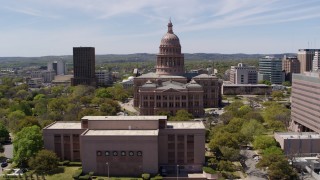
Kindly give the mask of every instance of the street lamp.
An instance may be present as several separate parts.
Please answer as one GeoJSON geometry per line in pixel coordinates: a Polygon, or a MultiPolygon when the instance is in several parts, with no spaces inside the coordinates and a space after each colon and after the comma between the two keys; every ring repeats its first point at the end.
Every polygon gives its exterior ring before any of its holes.
{"type": "Polygon", "coordinates": [[[179,179],[179,165],[177,163],[177,180],[179,179]]]}
{"type": "Polygon", "coordinates": [[[106,162],[107,167],[108,179],[109,180],[109,164],[110,163],[106,162]]]}

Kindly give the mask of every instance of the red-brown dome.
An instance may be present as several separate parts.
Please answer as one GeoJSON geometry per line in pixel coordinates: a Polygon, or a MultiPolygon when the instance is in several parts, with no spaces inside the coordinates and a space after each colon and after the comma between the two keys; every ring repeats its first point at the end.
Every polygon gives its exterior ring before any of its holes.
{"type": "Polygon", "coordinates": [[[172,25],[171,20],[168,24],[168,32],[163,36],[161,40],[160,47],[162,46],[163,47],[169,46],[173,47],[171,46],[177,47],[181,47],[180,42],[178,36],[173,33],[172,25]]]}

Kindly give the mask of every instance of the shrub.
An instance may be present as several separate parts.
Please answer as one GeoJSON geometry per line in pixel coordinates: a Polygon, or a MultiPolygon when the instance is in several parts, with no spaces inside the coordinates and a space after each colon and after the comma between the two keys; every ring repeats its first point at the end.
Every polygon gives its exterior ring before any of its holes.
{"type": "Polygon", "coordinates": [[[215,174],[217,172],[215,170],[210,167],[204,167],[202,168],[204,172],[211,174],[215,174]]]}
{"type": "Polygon", "coordinates": [[[77,166],[81,167],[82,165],[82,163],[80,162],[71,162],[67,165],[69,166],[73,166],[77,167],[77,166]]]}
{"type": "Polygon", "coordinates": [[[80,176],[79,175],[79,180],[87,180],[91,179],[90,175],[86,174],[88,175],[80,176]]]}
{"type": "Polygon", "coordinates": [[[150,179],[153,180],[162,180],[164,178],[162,176],[158,175],[150,179]]]}
{"type": "Polygon", "coordinates": [[[142,177],[144,180],[148,180],[150,178],[150,174],[146,173],[144,173],[143,172],[142,177]]]}
{"type": "Polygon", "coordinates": [[[82,169],[77,169],[79,170],[76,170],[72,177],[75,179],[76,179],[80,178],[78,177],[81,176],[82,172],[82,169]]]}
{"type": "Polygon", "coordinates": [[[94,174],[94,172],[89,172],[88,174],[89,176],[93,176],[94,174]]]}

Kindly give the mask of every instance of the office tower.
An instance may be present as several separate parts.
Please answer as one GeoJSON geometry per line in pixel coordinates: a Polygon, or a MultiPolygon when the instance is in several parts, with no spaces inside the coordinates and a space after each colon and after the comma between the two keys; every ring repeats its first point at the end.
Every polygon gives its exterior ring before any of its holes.
{"type": "Polygon", "coordinates": [[[291,109],[292,129],[296,131],[314,131],[320,133],[320,110],[319,112],[320,98],[319,100],[320,94],[319,90],[320,88],[320,76],[319,72],[306,72],[302,74],[293,74],[292,78],[292,94],[291,98],[292,102],[291,105],[291,109]]]}
{"type": "Polygon", "coordinates": [[[313,61],[313,71],[319,71],[320,67],[320,56],[319,51],[315,51],[315,53],[313,61]]]}
{"type": "Polygon", "coordinates": [[[73,50],[73,58],[74,74],[74,78],[71,79],[71,85],[74,86],[82,84],[83,85],[89,85],[94,86],[96,85],[95,68],[95,51],[94,47],[74,47],[73,50]]]}
{"type": "Polygon", "coordinates": [[[259,61],[259,80],[267,80],[271,82],[273,84],[282,84],[282,83],[284,80],[284,74],[282,71],[282,61],[280,58],[276,58],[272,56],[267,56],[263,58],[260,58],[259,61]]]}
{"type": "Polygon", "coordinates": [[[256,84],[257,82],[257,72],[255,67],[253,66],[248,66],[242,63],[240,63],[236,66],[231,66],[230,75],[230,82],[234,84],[256,84]]]}
{"type": "Polygon", "coordinates": [[[315,53],[315,52],[320,50],[320,49],[299,49],[298,54],[298,59],[300,62],[300,73],[307,72],[313,71],[312,70],[312,65],[315,53]]]}
{"type": "Polygon", "coordinates": [[[64,60],[58,60],[60,61],[49,62],[47,65],[47,70],[50,71],[54,70],[56,73],[56,75],[66,75],[67,73],[67,69],[66,64],[64,60]]]}
{"type": "Polygon", "coordinates": [[[300,63],[298,59],[296,58],[298,57],[289,57],[285,55],[282,60],[282,70],[284,71],[285,75],[285,81],[288,81],[292,82],[292,74],[295,73],[300,73],[300,63]]]}

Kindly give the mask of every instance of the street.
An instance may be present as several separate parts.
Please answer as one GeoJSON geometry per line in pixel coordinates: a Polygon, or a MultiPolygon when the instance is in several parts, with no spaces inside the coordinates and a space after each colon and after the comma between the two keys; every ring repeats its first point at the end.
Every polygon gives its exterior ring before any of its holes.
{"type": "Polygon", "coordinates": [[[244,150],[240,150],[240,154],[245,157],[245,166],[247,167],[244,167],[245,173],[248,175],[246,179],[249,180],[263,180],[267,179],[266,172],[255,167],[258,162],[258,160],[256,160],[252,157],[257,154],[252,150],[242,149],[244,150]]]}

